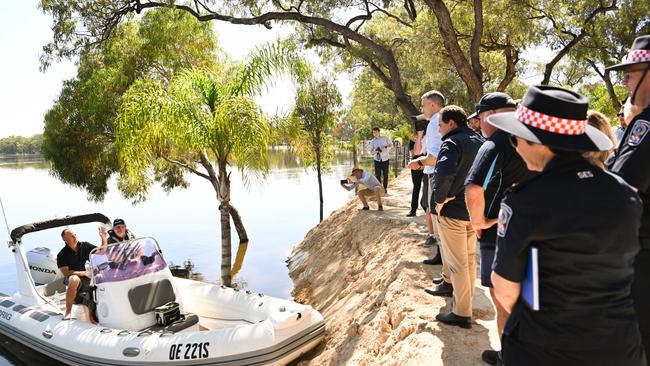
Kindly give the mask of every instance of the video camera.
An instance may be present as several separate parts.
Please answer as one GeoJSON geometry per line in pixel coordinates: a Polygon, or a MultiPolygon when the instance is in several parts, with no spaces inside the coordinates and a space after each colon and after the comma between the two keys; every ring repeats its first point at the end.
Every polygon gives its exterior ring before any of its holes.
{"type": "Polygon", "coordinates": [[[415,122],[415,128],[416,132],[421,131],[425,131],[427,128],[429,121],[427,120],[418,120],[416,121],[415,122]]]}

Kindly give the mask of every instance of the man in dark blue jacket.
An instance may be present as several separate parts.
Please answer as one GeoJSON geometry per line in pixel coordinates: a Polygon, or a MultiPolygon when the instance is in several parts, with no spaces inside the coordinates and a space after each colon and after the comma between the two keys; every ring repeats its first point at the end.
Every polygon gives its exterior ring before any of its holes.
{"type": "MultiPolygon", "coordinates": [[[[451,105],[444,108],[440,111],[439,129],[443,141],[433,175],[433,193],[430,205],[438,213],[437,222],[443,255],[450,269],[450,277],[437,287],[448,286],[450,281],[453,290],[453,309],[450,313],[437,315],[436,319],[444,323],[471,329],[472,301],[476,272],[475,252],[476,242],[475,233],[471,225],[465,201],[465,179],[479,149],[485,140],[467,126],[467,115],[461,107],[451,105]]],[[[436,296],[438,291],[426,291],[436,296]]]]}

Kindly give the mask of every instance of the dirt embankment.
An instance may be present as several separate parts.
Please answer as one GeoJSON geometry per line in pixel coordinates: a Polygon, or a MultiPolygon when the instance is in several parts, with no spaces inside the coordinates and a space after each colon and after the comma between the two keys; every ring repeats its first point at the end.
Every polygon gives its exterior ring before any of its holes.
{"type": "Polygon", "coordinates": [[[494,311],[486,291],[480,287],[475,290],[473,328],[467,330],[438,323],[434,318],[440,311],[450,309],[452,299],[430,296],[422,290],[431,286],[431,279],[439,275],[440,267],[421,264],[422,260],[432,255],[432,249],[423,245],[426,235],[423,213],[420,209],[416,218],[405,217],[410,204],[411,182],[409,173],[405,172],[388,187],[390,195],[384,198],[384,212],[377,212],[375,202],[370,203],[372,211],[359,211],[361,206],[357,198],[351,201],[309,232],[303,241],[295,246],[288,264],[295,287],[293,293],[296,300],[311,305],[322,313],[326,320],[327,334],[323,343],[313,351],[301,358],[300,365],[482,365],[480,355],[484,349],[499,347],[494,311]]]}

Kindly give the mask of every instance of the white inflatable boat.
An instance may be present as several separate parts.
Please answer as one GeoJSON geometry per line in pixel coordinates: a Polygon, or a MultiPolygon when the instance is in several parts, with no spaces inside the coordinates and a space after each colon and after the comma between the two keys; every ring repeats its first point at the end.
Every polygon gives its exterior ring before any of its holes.
{"type": "Polygon", "coordinates": [[[19,290],[12,296],[0,294],[0,333],[54,359],[72,365],[284,365],[317,345],[325,333],[324,318],[310,306],[226,287],[173,277],[154,238],[141,238],[109,246],[107,252],[91,254],[89,265],[93,284],[99,324],[93,324],[83,319],[81,307],[74,305],[72,321],[62,321],[65,302],[65,288],[54,258],[46,249],[40,248],[29,252],[29,263],[21,244],[23,234],[51,228],[90,222],[110,223],[109,219],[99,213],[47,221],[22,226],[12,231],[9,245],[15,257],[19,290]],[[164,304],[180,304],[181,318],[168,325],[158,325],[156,315],[164,304]]]}

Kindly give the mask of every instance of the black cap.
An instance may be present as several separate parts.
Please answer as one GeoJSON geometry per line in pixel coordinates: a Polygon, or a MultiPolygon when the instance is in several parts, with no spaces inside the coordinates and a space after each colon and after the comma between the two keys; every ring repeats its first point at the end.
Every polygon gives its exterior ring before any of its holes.
{"type": "Polygon", "coordinates": [[[636,38],[633,43],[632,47],[621,63],[611,66],[606,68],[607,71],[616,71],[626,69],[632,65],[650,63],[650,35],[644,35],[636,38]]]}
{"type": "Polygon", "coordinates": [[[512,108],[516,107],[516,103],[508,94],[500,92],[493,92],[484,95],[476,105],[476,110],[474,113],[467,117],[467,120],[478,118],[478,115],[483,112],[493,110],[504,108],[512,108]]]}
{"type": "Polygon", "coordinates": [[[125,221],[123,219],[119,218],[113,221],[113,227],[117,226],[118,225],[125,225],[126,227],[125,221]]]}
{"type": "Polygon", "coordinates": [[[588,99],[584,96],[572,91],[550,86],[530,86],[527,91],[516,111],[499,113],[488,116],[487,122],[500,129],[531,142],[561,149],[581,152],[590,151],[606,151],[612,148],[613,144],[607,135],[587,123],[588,99]]]}

